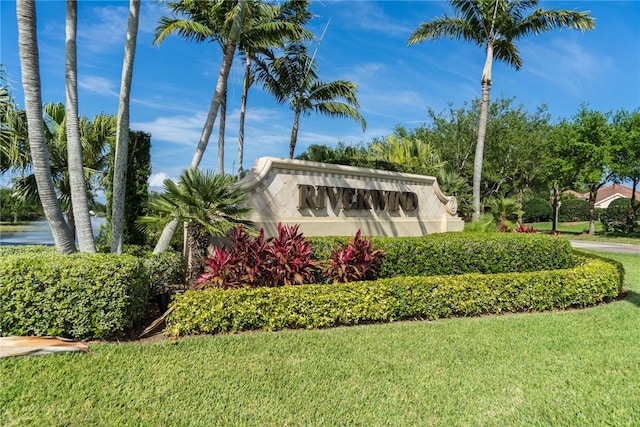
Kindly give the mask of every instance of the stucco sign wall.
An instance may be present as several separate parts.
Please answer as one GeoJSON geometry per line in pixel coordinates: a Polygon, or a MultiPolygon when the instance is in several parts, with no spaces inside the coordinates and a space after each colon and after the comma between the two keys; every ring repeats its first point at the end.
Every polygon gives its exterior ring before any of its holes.
{"type": "Polygon", "coordinates": [[[263,227],[268,235],[276,234],[278,222],[289,225],[299,224],[301,232],[308,236],[323,235],[354,235],[359,228],[366,235],[391,236],[419,236],[436,232],[459,231],[463,230],[463,221],[456,215],[457,207],[456,199],[441,192],[434,177],[408,174],[314,162],[266,157],[256,159],[253,169],[238,183],[248,194],[247,204],[253,208],[249,218],[258,228],[263,227]]]}

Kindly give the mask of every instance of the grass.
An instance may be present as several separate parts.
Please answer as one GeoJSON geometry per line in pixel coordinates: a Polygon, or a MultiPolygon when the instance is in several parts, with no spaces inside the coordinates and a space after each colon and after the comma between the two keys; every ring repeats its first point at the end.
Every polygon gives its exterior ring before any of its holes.
{"type": "Polygon", "coordinates": [[[4,222],[0,222],[0,233],[19,232],[31,231],[37,228],[31,223],[32,222],[26,222],[20,222],[14,223],[4,222]]]}
{"type": "MultiPolygon", "coordinates": [[[[614,234],[603,234],[603,228],[600,222],[596,222],[596,235],[588,235],[589,221],[583,221],[581,222],[577,222],[559,223],[557,228],[562,237],[572,240],[579,240],[602,241],[622,243],[640,244],[640,236],[637,232],[634,236],[618,236],[614,234]]],[[[532,226],[537,230],[543,232],[550,232],[552,228],[552,222],[538,222],[540,223],[527,224],[527,226],[532,226]]]]}
{"type": "Polygon", "coordinates": [[[637,397],[640,374],[640,327],[640,255],[605,254],[625,264],[627,299],[583,310],[452,319],[429,322],[407,322],[321,330],[192,337],[179,340],[177,344],[166,341],[150,344],[92,343],[91,353],[8,359],[0,360],[0,424],[4,426],[47,425],[187,425],[191,426],[230,425],[278,426],[291,425],[398,425],[496,426],[511,425],[640,425],[640,401],[637,397]]]}

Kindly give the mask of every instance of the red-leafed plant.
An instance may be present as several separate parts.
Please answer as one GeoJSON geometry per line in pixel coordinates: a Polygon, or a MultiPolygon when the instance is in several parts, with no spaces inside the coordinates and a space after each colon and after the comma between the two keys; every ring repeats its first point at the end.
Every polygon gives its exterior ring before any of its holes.
{"type": "Polygon", "coordinates": [[[538,233],[538,231],[532,226],[530,226],[528,227],[521,223],[520,223],[518,227],[515,230],[516,233],[538,233]]]}
{"type": "Polygon", "coordinates": [[[251,237],[241,226],[235,231],[231,246],[227,248],[216,248],[213,257],[207,259],[206,271],[198,281],[198,288],[215,287],[230,288],[268,286],[269,287],[300,284],[311,282],[317,269],[316,263],[311,259],[311,246],[298,231],[298,226],[289,227],[278,224],[278,236],[265,240],[263,228],[257,237],[251,237]]]}
{"type": "Polygon", "coordinates": [[[269,256],[267,249],[268,241],[264,239],[264,230],[261,230],[258,236],[252,238],[241,226],[235,230],[230,247],[216,248],[212,257],[205,259],[205,273],[201,275],[197,282],[197,289],[212,287],[233,288],[258,286],[265,280],[263,276],[264,268],[269,256]]]}
{"type": "Polygon", "coordinates": [[[302,234],[298,233],[299,224],[289,227],[278,224],[278,235],[270,241],[270,245],[267,248],[267,252],[270,256],[270,261],[266,266],[267,270],[265,273],[269,278],[271,283],[267,286],[295,285],[312,282],[314,270],[317,270],[317,265],[311,258],[312,249],[309,242],[305,240],[302,234]]]}
{"type": "Polygon", "coordinates": [[[364,239],[361,238],[361,232],[359,229],[354,239],[346,245],[337,250],[332,251],[332,257],[326,274],[333,279],[334,283],[366,280],[375,278],[377,264],[385,254],[379,250],[373,248],[370,236],[364,239]]]}

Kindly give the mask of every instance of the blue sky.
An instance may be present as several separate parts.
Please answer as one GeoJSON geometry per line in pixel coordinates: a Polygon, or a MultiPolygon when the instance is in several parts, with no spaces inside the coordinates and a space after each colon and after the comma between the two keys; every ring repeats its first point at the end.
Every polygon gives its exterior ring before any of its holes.
{"type": "MultiPolygon", "coordinates": [[[[420,23],[453,11],[445,1],[323,1],[313,1],[311,9],[315,16],[309,28],[319,37],[326,27],[325,35],[319,46],[316,58],[322,80],[348,79],[358,84],[361,112],[368,124],[367,132],[348,119],[331,119],[316,115],[302,118],[296,156],[311,144],[364,143],[389,134],[398,123],[412,129],[425,122],[428,107],[442,112],[451,102],[455,108],[480,95],[480,77],[485,53],[478,47],[459,41],[444,40],[407,46],[405,41],[420,23]]],[[[543,1],[539,4],[546,9],[590,10],[596,21],[596,29],[586,33],[570,30],[556,31],[519,41],[519,47],[524,64],[520,72],[500,63],[494,64],[492,97],[512,97],[530,111],[545,103],[554,119],[569,118],[585,103],[590,108],[604,112],[621,109],[634,110],[640,106],[640,1],[543,1]]],[[[222,55],[217,43],[195,44],[170,35],[160,46],[152,45],[153,33],[160,16],[169,14],[166,4],[143,0],[131,98],[131,128],[152,134],[152,185],[160,185],[164,178],[177,176],[191,161],[214,90],[222,55]]],[[[127,1],[83,1],[78,2],[78,72],[80,113],[91,118],[100,113],[116,114],[128,7],[127,1]]],[[[256,86],[249,94],[245,136],[244,168],[249,168],[256,158],[264,156],[287,157],[293,113],[256,86]]],[[[64,102],[64,45],[65,1],[39,0],[37,10],[43,101],[64,102]]],[[[0,62],[4,65],[17,102],[21,107],[23,100],[17,44],[15,1],[0,0],[1,38],[0,62]]],[[[243,71],[242,62],[237,56],[230,76],[225,159],[225,173],[235,172],[237,163],[237,133],[243,71]]],[[[215,169],[217,162],[217,126],[201,166],[215,169]]]]}

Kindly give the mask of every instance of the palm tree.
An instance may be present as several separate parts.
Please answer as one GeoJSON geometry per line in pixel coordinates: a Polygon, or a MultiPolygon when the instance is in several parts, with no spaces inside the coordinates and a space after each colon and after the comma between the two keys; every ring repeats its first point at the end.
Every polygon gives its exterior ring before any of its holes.
{"type": "Polygon", "coordinates": [[[366,122],[358,111],[359,105],[356,96],[357,86],[350,81],[340,80],[326,83],[319,80],[317,73],[317,67],[312,58],[308,56],[306,46],[297,42],[286,46],[281,57],[270,57],[260,68],[257,74],[258,78],[279,103],[287,103],[294,112],[294,119],[290,141],[289,158],[293,158],[298,134],[300,115],[310,115],[312,111],[332,117],[340,117],[351,118],[362,126],[363,131],[366,130],[366,122]]]}
{"type": "Polygon", "coordinates": [[[209,170],[203,171],[197,168],[185,170],[181,175],[178,184],[169,179],[164,181],[165,193],[149,201],[149,209],[157,215],[141,217],[138,222],[143,226],[163,227],[171,221],[185,222],[186,256],[188,269],[187,279],[192,282],[199,276],[203,267],[202,262],[211,236],[224,236],[230,230],[240,225],[251,225],[250,221],[242,219],[251,209],[242,205],[246,198],[246,194],[241,187],[233,185],[233,179],[231,175],[221,175],[209,170]]]}
{"type": "Polygon", "coordinates": [[[457,13],[455,17],[444,16],[421,24],[409,38],[408,45],[447,37],[459,39],[476,44],[486,50],[486,58],[481,78],[482,94],[473,177],[473,192],[474,218],[478,218],[480,213],[480,186],[485,138],[487,125],[489,94],[492,82],[492,65],[494,59],[505,62],[518,70],[522,67],[522,60],[515,42],[526,36],[556,29],[569,28],[585,31],[595,28],[594,19],[589,16],[589,12],[580,12],[565,10],[547,10],[538,8],[528,15],[527,12],[538,5],[538,0],[448,0],[457,13]]]}
{"type": "Polygon", "coordinates": [[[458,212],[462,218],[469,217],[472,212],[471,189],[466,179],[451,169],[444,168],[436,174],[438,186],[444,194],[454,196],[456,197],[458,208],[458,212]]]}
{"type": "Polygon", "coordinates": [[[372,160],[379,160],[402,165],[403,169],[411,173],[434,175],[443,170],[445,163],[441,159],[439,154],[433,145],[414,137],[410,137],[391,135],[380,141],[373,142],[369,147],[370,156],[372,160]]]}
{"type": "MultiPolygon", "coordinates": [[[[162,17],[156,31],[154,43],[159,44],[170,34],[176,33],[186,39],[201,42],[211,39],[223,44],[223,59],[215,90],[199,142],[191,162],[190,168],[194,169],[198,167],[206,150],[219,109],[225,96],[228,78],[245,17],[247,0],[228,1],[224,0],[207,1],[191,0],[182,0],[177,2],[169,3],[174,15],[170,18],[162,17]],[[176,18],[178,14],[187,16],[188,20],[176,18]],[[223,36],[227,37],[221,42],[223,36]]],[[[177,220],[172,220],[165,226],[153,252],[157,254],[167,250],[179,224],[177,220]]],[[[224,169],[223,163],[223,150],[218,150],[218,170],[221,175],[224,169]]]]}
{"type": "Polygon", "coordinates": [[[313,34],[302,28],[312,16],[308,9],[309,1],[288,0],[279,5],[258,2],[251,9],[252,13],[247,17],[238,47],[245,57],[245,72],[243,82],[243,91],[241,103],[238,143],[238,176],[242,176],[243,170],[244,128],[248,91],[255,81],[256,67],[252,67],[252,63],[261,56],[273,56],[269,49],[283,47],[287,41],[297,41],[311,38],[313,34]]]}
{"type": "Polygon", "coordinates": [[[4,68],[0,64],[0,170],[1,174],[13,168],[26,168],[29,161],[27,154],[28,150],[27,125],[25,110],[18,110],[11,93],[11,89],[6,79],[4,68]]]}
{"type": "Polygon", "coordinates": [[[123,249],[125,221],[126,168],[128,163],[129,137],[129,103],[137,37],[139,17],[140,0],[131,0],[130,4],[123,63],[117,120],[116,144],[113,179],[113,194],[111,220],[112,227],[111,232],[111,252],[121,254],[123,249]]]}
{"type": "MultiPolygon", "coordinates": [[[[59,204],[67,214],[70,237],[74,240],[75,220],[68,163],[68,156],[66,126],[66,114],[64,105],[60,103],[47,103],[44,108],[44,119],[40,119],[44,126],[45,143],[49,159],[49,171],[58,199],[59,204]]],[[[115,130],[115,116],[97,115],[91,123],[86,117],[80,117],[78,122],[80,134],[83,170],[84,178],[90,186],[94,183],[98,173],[107,167],[107,156],[106,149],[109,139],[113,137],[115,130]]],[[[25,154],[29,159],[25,168],[13,167],[21,172],[21,176],[14,178],[14,190],[17,196],[24,201],[35,200],[41,198],[40,186],[36,184],[35,166],[32,160],[32,153],[29,149],[25,154]],[[34,173],[24,173],[30,171],[34,173]]]]}
{"type": "Polygon", "coordinates": [[[28,126],[30,148],[34,173],[38,188],[41,202],[52,233],[57,250],[63,254],[69,254],[75,251],[74,241],[65,222],[62,211],[56,195],[51,174],[50,163],[45,140],[44,129],[41,112],[41,88],[39,68],[39,58],[36,28],[36,21],[35,0],[18,0],[16,4],[20,61],[26,114],[28,126]]]}
{"type": "MultiPolygon", "coordinates": [[[[223,59],[217,82],[216,88],[197,148],[189,168],[197,168],[207,147],[218,112],[226,90],[228,77],[244,23],[247,7],[247,0],[236,0],[232,1],[222,0],[207,1],[193,0],[182,0],[169,3],[173,13],[172,17],[162,17],[155,34],[154,43],[159,44],[169,35],[175,33],[188,40],[203,42],[208,40],[217,42],[223,46],[223,59]],[[187,18],[178,18],[178,14],[187,18]]],[[[223,152],[218,152],[218,170],[220,174],[223,170],[223,152]]]]}
{"type": "Polygon", "coordinates": [[[84,175],[82,149],[80,138],[78,111],[77,73],[77,51],[76,44],[77,22],[77,0],[67,0],[66,29],[65,52],[66,61],[65,68],[66,92],[66,134],[69,184],[72,202],[73,214],[75,221],[75,234],[77,238],[80,252],[96,253],[95,242],[89,212],[89,208],[86,185],[84,175]]]}

